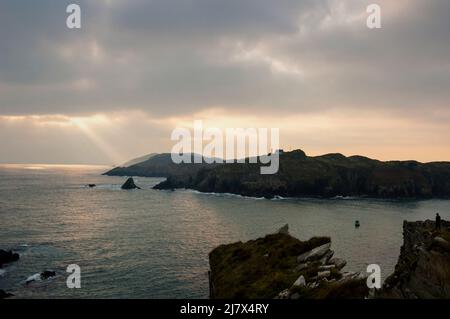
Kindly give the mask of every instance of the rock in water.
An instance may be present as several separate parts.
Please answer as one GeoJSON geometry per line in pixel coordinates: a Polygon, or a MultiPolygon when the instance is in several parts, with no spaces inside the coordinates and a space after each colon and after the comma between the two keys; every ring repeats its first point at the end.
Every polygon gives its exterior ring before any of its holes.
{"type": "Polygon", "coordinates": [[[44,280],[48,279],[48,278],[56,276],[56,272],[54,271],[45,270],[47,271],[43,271],[40,275],[41,279],[44,280]]]}
{"type": "Polygon", "coordinates": [[[130,178],[126,179],[128,180],[123,184],[121,188],[125,190],[138,189],[140,189],[140,187],[136,186],[134,182],[134,179],[130,177],[130,178]]]}
{"type": "Polygon", "coordinates": [[[19,260],[19,254],[15,253],[14,253],[11,251],[0,250],[0,269],[4,263],[5,264],[13,262],[19,260]]]}
{"type": "Polygon", "coordinates": [[[279,229],[276,233],[279,234],[283,234],[288,235],[289,233],[289,225],[287,224],[285,225],[279,229]]]}

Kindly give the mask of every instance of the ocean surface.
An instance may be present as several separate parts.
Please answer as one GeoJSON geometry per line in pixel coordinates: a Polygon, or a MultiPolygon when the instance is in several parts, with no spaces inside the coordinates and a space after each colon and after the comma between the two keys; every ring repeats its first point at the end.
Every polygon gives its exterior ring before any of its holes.
{"type": "Polygon", "coordinates": [[[285,224],[289,224],[291,234],[301,239],[322,235],[331,237],[335,256],[348,260],[346,271],[365,271],[368,264],[379,263],[384,278],[393,271],[402,243],[402,221],[433,219],[437,211],[445,219],[450,219],[450,201],[440,200],[379,200],[340,198],[326,200],[314,199],[256,199],[230,195],[204,194],[187,190],[173,191],[159,191],[150,189],[162,178],[135,178],[136,182],[143,190],[124,191],[119,188],[126,178],[101,176],[108,167],[80,166],[0,165],[0,249],[15,249],[21,256],[20,260],[0,270],[0,287],[22,298],[208,298],[208,253],[217,245],[257,238],[273,232],[285,224]],[[69,289],[66,285],[66,268],[70,263],[81,266],[81,289],[69,289]],[[26,283],[27,278],[45,270],[56,270],[57,276],[49,280],[26,283]],[[361,222],[359,230],[354,227],[355,219],[361,222]],[[97,184],[96,188],[86,187],[91,183],[97,184]]]}

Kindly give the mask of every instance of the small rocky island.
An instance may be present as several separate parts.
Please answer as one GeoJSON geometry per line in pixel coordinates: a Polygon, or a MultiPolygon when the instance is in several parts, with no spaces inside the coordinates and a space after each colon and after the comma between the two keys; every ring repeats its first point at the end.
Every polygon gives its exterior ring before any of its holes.
{"type": "Polygon", "coordinates": [[[240,242],[217,247],[209,254],[210,266],[209,278],[210,284],[210,297],[221,299],[337,299],[360,298],[394,298],[398,299],[415,298],[450,298],[450,222],[442,221],[441,229],[436,229],[435,222],[431,221],[419,222],[405,222],[403,228],[404,240],[399,259],[393,274],[387,278],[382,288],[377,291],[367,288],[367,278],[365,273],[355,273],[342,271],[347,261],[335,257],[331,247],[331,239],[327,237],[314,237],[307,241],[301,241],[289,235],[287,225],[274,234],[244,243],[240,242]]]}
{"type": "Polygon", "coordinates": [[[126,181],[121,187],[121,189],[125,190],[140,189],[142,189],[136,185],[133,178],[131,177],[126,180],[126,181]]]}

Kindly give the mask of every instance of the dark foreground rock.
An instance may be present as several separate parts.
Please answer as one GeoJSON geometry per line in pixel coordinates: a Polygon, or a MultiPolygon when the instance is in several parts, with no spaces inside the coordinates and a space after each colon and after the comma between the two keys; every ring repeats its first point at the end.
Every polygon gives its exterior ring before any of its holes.
{"type": "Polygon", "coordinates": [[[284,226],[277,233],[244,243],[240,242],[217,247],[209,254],[210,268],[209,276],[210,282],[210,298],[239,299],[266,299],[270,298],[293,299],[361,298],[365,298],[369,293],[365,277],[355,273],[340,272],[345,265],[345,260],[336,258],[332,259],[331,240],[327,237],[314,237],[307,241],[300,241],[287,233],[288,226],[284,226]]]}
{"type": "Polygon", "coordinates": [[[15,253],[11,251],[0,250],[0,268],[5,264],[13,262],[19,260],[20,257],[19,254],[15,253]]]}
{"type": "Polygon", "coordinates": [[[0,289],[0,299],[4,299],[14,296],[13,294],[9,293],[6,292],[0,289]]]}
{"type": "Polygon", "coordinates": [[[446,221],[442,221],[442,225],[440,230],[435,229],[435,222],[428,220],[427,221],[409,222],[404,221],[403,228],[403,233],[404,241],[394,273],[387,278],[379,295],[382,298],[406,298],[410,299],[421,298],[450,298],[450,222],[446,221]]]}
{"type": "Polygon", "coordinates": [[[128,178],[126,182],[120,187],[125,190],[140,189],[140,187],[136,186],[133,178],[128,178]]]}

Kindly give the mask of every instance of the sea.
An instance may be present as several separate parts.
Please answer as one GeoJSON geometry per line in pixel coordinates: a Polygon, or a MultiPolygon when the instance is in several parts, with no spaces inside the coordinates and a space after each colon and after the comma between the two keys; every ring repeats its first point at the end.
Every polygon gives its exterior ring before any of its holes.
{"type": "Polygon", "coordinates": [[[304,241],[314,236],[330,236],[335,256],[347,260],[346,271],[366,272],[368,264],[379,264],[384,279],[393,272],[402,244],[402,225],[404,220],[412,221],[431,219],[438,213],[445,219],[450,219],[450,200],[388,200],[340,197],[329,199],[301,198],[277,198],[273,199],[251,198],[228,194],[206,194],[190,190],[160,191],[151,188],[165,178],[149,178],[135,177],[135,183],[143,189],[127,191],[120,189],[126,177],[112,177],[101,175],[110,167],[65,165],[0,165],[0,249],[17,251],[21,259],[0,269],[0,289],[13,293],[18,298],[208,298],[208,253],[218,245],[254,239],[273,232],[288,223],[290,234],[304,241]],[[71,274],[66,268],[72,264],[79,265],[81,288],[68,288],[66,281],[71,274]],[[57,276],[41,281],[38,274],[46,270],[55,271],[57,276]],[[360,222],[361,227],[355,228],[355,220],[360,222]],[[87,184],[97,184],[93,189],[87,184]]]}

